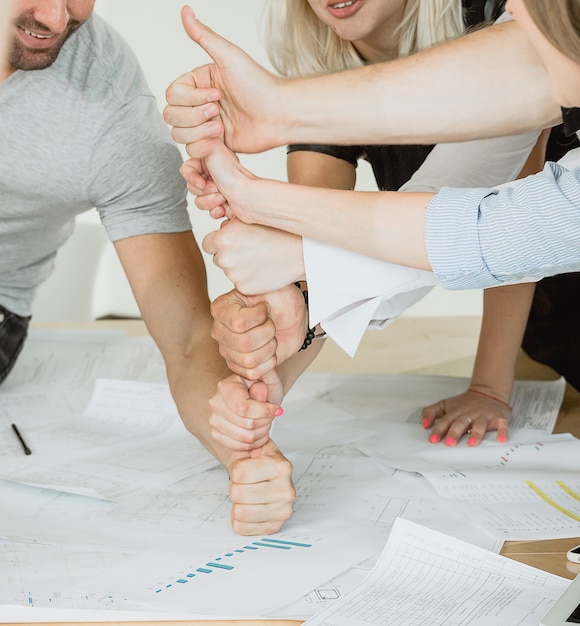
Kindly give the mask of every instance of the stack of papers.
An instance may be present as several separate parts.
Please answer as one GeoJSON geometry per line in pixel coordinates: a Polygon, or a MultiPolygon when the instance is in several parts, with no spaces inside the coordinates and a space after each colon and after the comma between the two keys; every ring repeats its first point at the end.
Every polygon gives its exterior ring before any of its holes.
{"type": "Polygon", "coordinates": [[[336,602],[328,606],[306,622],[307,626],[385,625],[400,626],[422,624],[433,626],[468,624],[475,626],[536,626],[567,588],[569,581],[497,555],[399,518],[394,525],[383,553],[370,574],[365,579],[336,602]]]}
{"type": "Polygon", "coordinates": [[[517,382],[514,398],[514,419],[508,444],[498,445],[491,434],[478,448],[433,446],[416,420],[419,407],[464,390],[466,379],[409,375],[303,375],[284,402],[285,413],[274,425],[272,437],[293,464],[297,496],[294,515],[278,535],[243,538],[231,531],[227,473],[182,425],[166,385],[164,364],[152,340],[108,332],[33,332],[12,375],[0,392],[0,621],[106,619],[116,620],[211,617],[257,617],[312,618],[312,623],[347,624],[354,614],[359,623],[415,624],[394,610],[421,603],[437,612],[419,623],[447,624],[467,610],[480,617],[494,615],[486,624],[521,623],[547,610],[568,582],[497,555],[505,539],[538,539],[580,535],[580,508],[573,494],[580,493],[580,442],[568,435],[550,435],[564,393],[564,382],[517,382]],[[393,601],[383,611],[398,617],[392,622],[374,622],[373,612],[360,613],[364,604],[380,606],[378,598],[393,601]],[[33,453],[26,456],[10,427],[17,424],[33,453]]]}

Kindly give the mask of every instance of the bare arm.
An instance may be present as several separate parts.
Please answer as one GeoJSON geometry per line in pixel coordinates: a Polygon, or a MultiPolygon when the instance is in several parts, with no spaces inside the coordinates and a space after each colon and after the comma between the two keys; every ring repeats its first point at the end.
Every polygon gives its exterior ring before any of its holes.
{"type": "Polygon", "coordinates": [[[287,163],[288,182],[300,185],[332,189],[354,190],[356,181],[356,175],[355,168],[348,162],[338,158],[314,151],[293,151],[288,154],[287,163]]]}
{"type": "MultiPolygon", "coordinates": [[[[219,354],[217,344],[210,335],[213,320],[210,314],[204,262],[191,232],[173,234],[156,234],[127,238],[114,244],[127,275],[147,327],[164,357],[171,390],[184,424],[228,470],[230,476],[229,491],[232,502],[231,520],[234,531],[245,535],[276,532],[291,515],[295,492],[291,477],[292,465],[271,441],[251,454],[232,450],[212,436],[210,399],[215,400],[218,383],[231,375],[219,354]]],[[[245,389],[235,406],[249,405],[260,410],[272,408],[264,396],[255,398],[252,392],[245,393],[245,389]]]]}
{"type": "MultiPolygon", "coordinates": [[[[219,191],[222,204],[227,197],[229,206],[210,210],[212,217],[235,216],[248,224],[261,224],[344,248],[368,257],[421,269],[431,270],[423,238],[417,235],[423,233],[427,206],[435,193],[368,192],[326,189],[257,178],[242,166],[233,153],[217,140],[206,144],[207,163],[219,191]]],[[[196,203],[200,208],[215,207],[216,198],[208,195],[197,197],[196,203]]],[[[181,170],[188,181],[187,165],[181,170]]]]}
{"type": "Polygon", "coordinates": [[[494,25],[412,56],[333,74],[285,80],[277,78],[260,67],[247,55],[196,20],[185,9],[184,22],[188,35],[214,58],[215,64],[197,69],[177,79],[168,89],[165,120],[172,125],[175,141],[187,144],[189,155],[196,157],[199,140],[223,135],[228,146],[237,152],[258,152],[278,145],[315,142],[354,145],[364,143],[436,143],[505,135],[552,126],[561,120],[561,112],[552,95],[547,74],[537,54],[515,21],[494,25]]]}
{"type": "Polygon", "coordinates": [[[513,385],[516,359],[519,352],[535,288],[534,282],[488,289],[484,293],[484,310],[478,348],[469,390],[459,395],[442,400],[423,409],[423,428],[433,428],[430,437],[431,442],[445,441],[446,445],[454,446],[465,433],[469,431],[468,445],[477,446],[488,430],[497,430],[496,439],[501,442],[507,441],[509,420],[511,416],[510,399],[513,385]]]}
{"type": "Polygon", "coordinates": [[[513,385],[516,360],[520,349],[535,289],[535,283],[518,284],[484,290],[484,313],[477,355],[472,376],[472,385],[491,392],[509,404],[513,385]]]}
{"type": "Polygon", "coordinates": [[[459,289],[497,286],[502,283],[513,283],[530,276],[539,277],[578,270],[578,230],[577,210],[579,189],[572,159],[559,178],[552,174],[559,166],[547,166],[546,172],[528,177],[518,184],[502,186],[496,190],[444,188],[438,193],[364,192],[319,189],[257,178],[245,169],[221,141],[207,142],[207,164],[223,194],[216,210],[216,198],[202,197],[195,199],[199,208],[209,208],[211,216],[235,215],[247,223],[260,223],[355,252],[362,256],[424,270],[435,268],[442,285],[448,288],[459,289]],[[558,208],[558,227],[554,229],[554,207],[558,208]],[[507,228],[511,229],[509,238],[498,234],[507,228]],[[476,239],[480,242],[476,247],[465,243],[476,239]],[[314,218],[310,207],[321,208],[314,218]],[[544,229],[541,224],[553,224],[552,229],[544,229]],[[207,198],[211,200],[210,206],[202,205],[207,198]],[[520,217],[525,208],[528,219],[520,217]],[[542,193],[527,193],[538,188],[542,193]],[[554,199],[548,204],[542,198],[554,199]]]}
{"type": "Polygon", "coordinates": [[[412,56],[336,74],[297,80],[284,88],[284,107],[281,113],[289,119],[287,132],[293,142],[308,141],[331,142],[357,145],[361,143],[438,143],[514,134],[551,126],[561,121],[561,112],[552,95],[548,78],[540,59],[517,24],[512,21],[480,30],[412,56]]]}
{"type": "MultiPolygon", "coordinates": [[[[454,445],[466,431],[470,432],[468,445],[478,445],[487,430],[497,429],[497,441],[507,441],[509,420],[511,416],[510,400],[513,387],[516,360],[521,346],[535,289],[535,282],[488,289],[484,290],[484,308],[478,348],[469,389],[471,390],[457,396],[443,400],[423,409],[423,426],[428,429],[435,424],[430,439],[433,443],[444,439],[447,445],[454,445]],[[464,420],[467,415],[470,421],[464,420]]],[[[519,175],[522,178],[541,170],[545,161],[546,147],[549,137],[549,130],[545,130],[541,134],[519,175]]]]}
{"type": "Polygon", "coordinates": [[[167,370],[168,380],[180,414],[185,425],[221,463],[228,467],[231,461],[231,452],[214,441],[210,435],[209,416],[209,400],[215,392],[218,381],[225,378],[231,373],[220,356],[216,344],[210,336],[212,322],[206,285],[205,265],[191,232],[173,234],[154,234],[128,238],[116,242],[115,247],[127,276],[148,330],[163,355],[167,370]]]}

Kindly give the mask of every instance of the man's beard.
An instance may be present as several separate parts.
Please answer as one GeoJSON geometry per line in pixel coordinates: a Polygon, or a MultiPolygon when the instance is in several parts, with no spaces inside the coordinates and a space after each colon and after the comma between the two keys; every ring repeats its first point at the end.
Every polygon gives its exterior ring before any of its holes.
{"type": "MultiPolygon", "coordinates": [[[[58,56],[62,47],[71,34],[81,26],[82,22],[71,20],[68,24],[66,30],[59,37],[51,47],[46,49],[32,49],[24,47],[21,42],[14,38],[11,44],[8,55],[8,61],[11,66],[17,69],[24,70],[40,70],[45,69],[52,65],[58,56]]],[[[36,24],[17,24],[17,26],[23,27],[27,30],[33,31],[37,30],[41,32],[47,29],[44,26],[36,24]]]]}

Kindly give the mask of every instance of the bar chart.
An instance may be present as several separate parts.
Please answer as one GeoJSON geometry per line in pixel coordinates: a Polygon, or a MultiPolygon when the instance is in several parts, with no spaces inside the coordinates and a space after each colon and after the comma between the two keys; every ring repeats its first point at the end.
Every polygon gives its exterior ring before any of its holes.
{"type": "Polygon", "coordinates": [[[168,542],[148,551],[109,573],[106,587],[99,584],[99,591],[105,594],[115,592],[128,601],[159,610],[212,614],[258,616],[267,614],[300,598],[328,580],[374,555],[384,541],[384,534],[371,526],[361,525],[355,535],[336,528],[331,521],[324,530],[297,526],[282,533],[269,536],[242,537],[225,528],[218,533],[206,532],[187,535],[176,534],[168,542]]]}
{"type": "Polygon", "coordinates": [[[262,549],[279,550],[286,551],[298,548],[305,549],[312,548],[313,544],[294,541],[290,541],[266,537],[246,544],[230,552],[226,552],[221,556],[217,556],[213,561],[209,561],[201,565],[191,567],[189,572],[157,588],[155,593],[159,594],[165,590],[170,589],[175,585],[183,585],[193,581],[197,577],[207,575],[216,572],[230,572],[238,567],[239,560],[239,556],[248,552],[254,552],[262,549]]]}

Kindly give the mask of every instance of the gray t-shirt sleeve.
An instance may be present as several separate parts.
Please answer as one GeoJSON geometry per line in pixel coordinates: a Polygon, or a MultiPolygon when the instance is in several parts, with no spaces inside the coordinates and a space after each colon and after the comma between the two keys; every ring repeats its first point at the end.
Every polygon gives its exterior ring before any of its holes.
{"type": "Polygon", "coordinates": [[[182,162],[181,156],[160,116],[156,102],[152,96],[137,95],[106,120],[93,148],[88,167],[89,192],[112,241],[141,234],[180,232],[192,229],[187,211],[186,185],[178,170],[182,162]]]}

